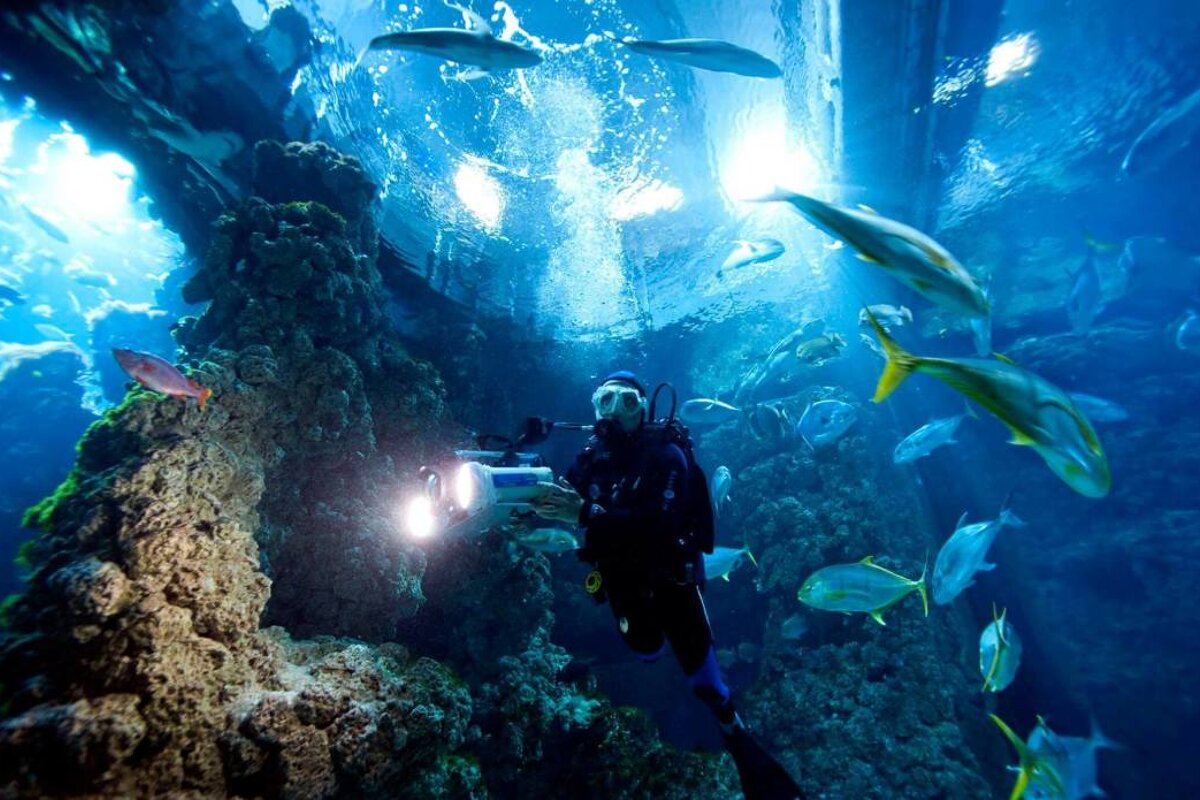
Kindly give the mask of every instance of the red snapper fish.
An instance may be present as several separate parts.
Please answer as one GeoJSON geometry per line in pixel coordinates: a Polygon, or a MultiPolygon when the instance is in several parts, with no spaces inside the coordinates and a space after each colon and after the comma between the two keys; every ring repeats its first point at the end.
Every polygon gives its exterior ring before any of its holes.
{"type": "Polygon", "coordinates": [[[178,398],[193,397],[197,399],[200,410],[204,409],[205,403],[212,393],[212,389],[200,386],[195,380],[184,375],[168,361],[154,354],[127,349],[113,348],[113,354],[123,370],[132,378],[143,386],[170,396],[178,398]]]}

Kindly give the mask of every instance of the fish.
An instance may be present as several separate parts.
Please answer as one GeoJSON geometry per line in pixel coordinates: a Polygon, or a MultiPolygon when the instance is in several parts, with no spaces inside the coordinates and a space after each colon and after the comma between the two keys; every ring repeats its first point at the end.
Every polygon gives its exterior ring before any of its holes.
{"type": "Polygon", "coordinates": [[[1179,153],[1192,146],[1200,131],[1200,88],[1162,112],[1137,136],[1122,160],[1119,175],[1126,177],[1137,177],[1165,167],[1179,153]]]}
{"type": "Polygon", "coordinates": [[[1043,719],[1039,718],[1038,724],[1030,735],[1027,745],[1034,754],[1050,764],[1057,778],[1057,783],[1032,780],[1026,796],[1032,800],[1081,800],[1085,798],[1106,796],[1097,781],[1097,754],[1101,748],[1116,749],[1119,745],[1106,737],[1093,717],[1091,721],[1091,730],[1088,737],[1077,737],[1060,735],[1053,731],[1043,719]]]}
{"type": "Polygon", "coordinates": [[[942,547],[936,557],[933,578],[933,595],[935,603],[942,605],[950,603],[964,590],[973,585],[976,572],[994,570],[996,565],[986,561],[988,551],[1002,527],[1023,527],[1025,523],[1006,507],[1001,510],[998,519],[966,525],[967,512],[963,513],[957,522],[955,530],[942,547]]]}
{"type": "Polygon", "coordinates": [[[617,42],[642,55],[680,63],[699,69],[767,79],[774,79],[782,77],[782,70],[775,62],[754,51],[722,40],[698,38],[689,39],[651,40],[625,39],[617,42]]]}
{"type": "Polygon", "coordinates": [[[779,188],[755,202],[787,202],[815,225],[830,235],[843,240],[856,250],[861,259],[878,265],[896,279],[941,307],[969,318],[988,317],[990,306],[983,290],[971,275],[945,248],[920,231],[872,212],[838,206],[779,188]]]}
{"type": "Polygon", "coordinates": [[[1200,353],[1200,316],[1192,309],[1188,309],[1184,316],[1178,322],[1173,325],[1172,339],[1177,349],[1184,352],[1200,353]]]}
{"type": "Polygon", "coordinates": [[[0,284],[0,301],[12,306],[26,303],[26,297],[17,289],[4,284],[0,284]]]}
{"type": "Polygon", "coordinates": [[[49,319],[54,316],[54,308],[48,304],[38,304],[30,309],[31,313],[42,318],[49,319]]]}
{"type": "Polygon", "coordinates": [[[818,570],[806,579],[798,592],[798,600],[820,610],[847,613],[866,613],[881,625],[885,625],[882,614],[914,591],[920,594],[926,616],[928,616],[928,599],[926,591],[926,570],[914,581],[875,564],[872,556],[868,556],[859,562],[828,566],[818,570]]]}
{"type": "Polygon", "coordinates": [[[721,578],[729,582],[729,576],[744,560],[748,560],[757,568],[758,563],[746,545],[741,548],[716,547],[712,553],[703,555],[704,570],[707,578],[721,578]]]}
{"type": "Polygon", "coordinates": [[[693,398],[685,402],[680,409],[679,417],[686,425],[699,427],[710,426],[715,426],[736,418],[742,414],[741,409],[717,399],[705,398],[693,398]]]}
{"type": "Polygon", "coordinates": [[[869,335],[864,333],[860,333],[859,338],[862,345],[880,359],[886,360],[886,355],[876,340],[869,335]]]}
{"type": "Polygon", "coordinates": [[[117,279],[109,273],[96,270],[78,259],[74,259],[63,267],[63,274],[79,284],[99,288],[111,288],[117,285],[117,279]]]}
{"type": "Polygon", "coordinates": [[[779,258],[786,251],[783,243],[775,239],[766,238],[757,240],[736,240],[734,249],[726,258],[717,273],[717,278],[722,278],[725,270],[736,269],[755,264],[766,263],[779,258]]]}
{"type": "Polygon", "coordinates": [[[1048,787],[1051,797],[1060,798],[1064,796],[1064,787],[1053,760],[1040,752],[1036,752],[1029,746],[1004,722],[995,714],[989,714],[989,718],[996,724],[1017,752],[1019,761],[1018,765],[1012,770],[1019,773],[1009,796],[1009,800],[1019,800],[1035,781],[1040,785],[1048,787]]]}
{"type": "Polygon", "coordinates": [[[732,483],[732,475],[728,467],[721,465],[714,472],[711,481],[711,498],[715,515],[719,513],[722,506],[728,500],[732,483]]]}
{"type": "Polygon", "coordinates": [[[774,344],[761,363],[757,364],[743,376],[735,391],[734,402],[740,404],[744,403],[757,396],[761,390],[779,381],[797,367],[795,350],[800,343],[818,337],[825,329],[826,325],[824,319],[816,319],[804,323],[774,344]]]}
{"type": "Polygon", "coordinates": [[[750,432],[758,440],[776,441],[787,437],[792,431],[793,427],[786,411],[775,404],[760,404],[752,407],[747,414],[747,426],[750,432]]]}
{"type": "Polygon", "coordinates": [[[430,56],[458,64],[468,65],[476,69],[458,75],[465,79],[481,77],[492,71],[531,68],[542,63],[542,56],[530,48],[495,37],[488,23],[478,14],[463,7],[447,3],[451,7],[461,12],[469,29],[451,28],[426,28],[380,35],[371,39],[358,61],[369,51],[404,51],[430,56]]]}
{"type": "Polygon", "coordinates": [[[66,233],[58,226],[41,213],[25,205],[24,210],[27,216],[34,224],[37,227],[53,239],[65,244],[70,244],[70,239],[66,233]]]}
{"type": "Polygon", "coordinates": [[[989,356],[992,352],[992,333],[991,316],[981,318],[973,318],[968,322],[971,333],[973,344],[977,355],[984,357],[989,356]]]}
{"type": "Polygon", "coordinates": [[[923,357],[907,353],[872,319],[872,325],[887,355],[887,360],[872,402],[881,403],[913,372],[928,373],[982,406],[1007,426],[1013,434],[1012,443],[1031,447],[1068,486],[1083,496],[1097,498],[1107,495],[1113,484],[1107,458],[1093,427],[1064,391],[1043,378],[1001,357],[994,360],[923,357]]]}
{"type": "Polygon", "coordinates": [[[1067,315],[1073,330],[1077,333],[1086,333],[1093,321],[1103,308],[1101,280],[1095,262],[1095,255],[1098,248],[1095,242],[1088,236],[1088,251],[1083,265],[1074,277],[1073,284],[1067,300],[1067,315]]]}
{"type": "Polygon", "coordinates": [[[913,315],[910,309],[904,306],[897,307],[886,304],[877,304],[869,306],[859,313],[859,325],[864,326],[869,325],[868,314],[874,315],[877,321],[889,332],[895,328],[913,324],[913,315]]]}
{"type": "Polygon", "coordinates": [[[780,630],[782,638],[788,641],[798,641],[804,637],[808,630],[809,624],[807,618],[804,614],[798,612],[788,617],[782,624],[780,630]]]}
{"type": "Polygon", "coordinates": [[[1024,796],[1033,800],[1080,800],[1084,798],[1105,796],[1097,781],[1096,755],[1100,749],[1114,749],[1120,746],[1106,737],[1093,718],[1091,734],[1086,738],[1062,736],[1052,731],[1042,717],[1024,743],[1017,734],[994,713],[989,717],[999,727],[1019,755],[1019,765],[1012,769],[1019,774],[1009,796],[1010,800],[1016,800],[1024,796]]]}
{"type": "Polygon", "coordinates": [[[811,404],[807,407],[795,429],[795,433],[802,438],[804,442],[814,449],[834,442],[843,435],[857,419],[857,411],[853,405],[839,400],[823,400],[811,404]]]}
{"type": "Polygon", "coordinates": [[[40,323],[34,325],[35,330],[48,340],[53,340],[70,341],[73,337],[73,335],[54,325],[40,323]]]}
{"type": "Polygon", "coordinates": [[[796,347],[795,352],[796,359],[803,364],[815,367],[821,366],[831,360],[838,358],[847,344],[844,338],[836,332],[825,332],[814,338],[800,342],[796,347]]]}
{"type": "Polygon", "coordinates": [[[528,530],[514,535],[513,540],[522,546],[537,552],[553,554],[559,554],[576,550],[580,547],[578,540],[575,535],[565,529],[554,527],[543,527],[528,530]]]}
{"type": "Polygon", "coordinates": [[[966,416],[978,419],[968,406],[964,413],[951,417],[935,419],[915,430],[898,443],[893,453],[893,462],[897,464],[909,463],[929,455],[939,447],[958,443],[954,436],[966,416]]]}
{"type": "Polygon", "coordinates": [[[1084,393],[1070,392],[1069,396],[1077,408],[1093,423],[1112,423],[1126,421],[1129,417],[1128,412],[1120,405],[1112,401],[1084,393]]]}
{"type": "Polygon", "coordinates": [[[993,604],[993,621],[982,631],[979,642],[980,668],[983,679],[981,691],[1000,692],[1011,684],[1019,668],[1022,652],[1021,639],[1011,624],[1006,621],[1007,608],[997,616],[995,604],[993,604]]]}
{"type": "Polygon", "coordinates": [[[208,399],[212,394],[212,388],[203,387],[193,379],[182,374],[173,364],[154,354],[121,348],[113,348],[112,352],[118,363],[126,374],[146,388],[177,398],[193,397],[197,399],[199,408],[202,412],[208,399]]]}

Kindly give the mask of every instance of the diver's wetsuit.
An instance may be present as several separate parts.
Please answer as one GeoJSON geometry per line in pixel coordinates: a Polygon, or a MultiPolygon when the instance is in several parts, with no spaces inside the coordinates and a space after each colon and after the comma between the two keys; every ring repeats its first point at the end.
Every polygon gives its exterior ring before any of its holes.
{"type": "Polygon", "coordinates": [[[668,640],[696,695],[712,709],[722,723],[731,722],[734,713],[729,691],[721,679],[714,654],[712,633],[701,594],[704,579],[702,556],[692,542],[688,510],[688,462],[681,448],[670,442],[649,440],[640,432],[629,434],[612,427],[604,437],[593,436],[565,477],[584,499],[579,521],[587,536],[579,558],[594,564],[602,577],[601,590],[607,598],[624,641],[644,660],[651,661],[659,657],[668,640]]]}

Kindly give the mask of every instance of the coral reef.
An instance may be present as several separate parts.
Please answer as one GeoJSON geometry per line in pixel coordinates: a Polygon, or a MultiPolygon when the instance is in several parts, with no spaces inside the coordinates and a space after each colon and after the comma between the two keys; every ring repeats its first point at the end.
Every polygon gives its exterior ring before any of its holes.
{"type": "Polygon", "coordinates": [[[660,743],[644,719],[558,677],[569,656],[549,640],[553,621],[545,558],[513,552],[500,537],[454,543],[428,556],[398,535],[394,519],[399,486],[455,436],[437,371],[407,355],[388,328],[375,260],[355,244],[365,228],[364,181],[354,162],[319,146],[261,146],[271,180],[301,188],[317,169],[337,174],[311,182],[317,193],[351,189],[338,208],[361,217],[351,235],[345,217],[305,194],[274,204],[256,196],[220,220],[204,264],[184,289],[189,301],[211,301],[204,312],[175,329],[193,376],[214,393],[207,408],[135,387],[82,437],[75,466],[56,493],[30,508],[25,521],[42,532],[26,553],[31,574],[24,596],[4,604],[5,638],[0,644],[0,793],[9,796],[523,797],[681,798],[732,793],[732,765],[711,756],[679,754],[660,743]]]}

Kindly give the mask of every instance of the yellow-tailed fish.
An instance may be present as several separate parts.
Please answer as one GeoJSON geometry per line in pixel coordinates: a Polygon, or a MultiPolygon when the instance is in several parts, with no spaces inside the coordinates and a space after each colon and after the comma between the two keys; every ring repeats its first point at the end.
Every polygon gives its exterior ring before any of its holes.
{"type": "Polygon", "coordinates": [[[1012,432],[1012,443],[1031,447],[1045,460],[1050,469],[1073,489],[1084,496],[1096,498],[1105,496],[1111,488],[1111,474],[1105,454],[1093,427],[1065,392],[1039,376],[999,356],[994,360],[983,359],[922,357],[909,353],[896,343],[875,319],[868,314],[871,324],[885,351],[887,362],[872,401],[881,403],[913,372],[928,373],[979,404],[1005,424],[1012,432]]]}
{"type": "Polygon", "coordinates": [[[991,310],[984,291],[965,268],[942,246],[928,236],[900,222],[883,217],[873,211],[846,208],[782,189],[777,190],[757,201],[780,201],[789,203],[814,224],[830,235],[844,241],[855,249],[860,259],[876,264],[900,281],[938,305],[971,318],[986,318],[991,310]]]}
{"type": "Polygon", "coordinates": [[[979,646],[980,652],[980,668],[983,679],[982,691],[998,692],[1008,687],[1014,679],[1019,667],[1022,653],[1022,642],[1014,627],[1006,621],[1007,610],[997,615],[995,603],[993,605],[993,621],[981,633],[979,646]]]}
{"type": "Polygon", "coordinates": [[[914,591],[919,592],[927,616],[926,570],[914,581],[875,564],[872,557],[868,556],[858,563],[834,565],[822,568],[808,577],[798,592],[798,600],[820,610],[848,613],[866,613],[881,625],[886,625],[881,614],[914,591]]]}
{"type": "Polygon", "coordinates": [[[1020,800],[1034,778],[1051,788],[1052,796],[1057,797],[1064,796],[1061,779],[1049,761],[1036,753],[1005,723],[996,714],[989,714],[990,718],[1001,730],[1017,752],[1019,761],[1015,771],[1019,774],[1009,796],[1009,800],[1020,800]]]}

